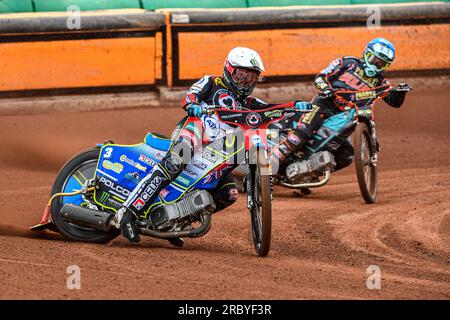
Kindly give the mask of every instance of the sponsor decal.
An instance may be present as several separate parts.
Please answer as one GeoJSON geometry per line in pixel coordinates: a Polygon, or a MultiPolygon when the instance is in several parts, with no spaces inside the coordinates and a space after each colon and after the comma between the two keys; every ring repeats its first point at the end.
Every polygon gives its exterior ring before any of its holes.
{"type": "Polygon", "coordinates": [[[101,203],[105,203],[108,199],[109,197],[110,199],[110,195],[106,192],[102,191],[101,195],[98,201],[101,203]]]}
{"type": "Polygon", "coordinates": [[[220,89],[215,92],[215,93],[212,99],[213,100],[213,104],[214,106],[218,106],[222,108],[229,108],[235,109],[239,107],[240,107],[240,103],[238,103],[232,93],[226,89],[220,89]]]}
{"type": "Polygon", "coordinates": [[[126,197],[128,197],[130,193],[130,191],[119,185],[102,176],[101,178],[100,176],[99,182],[103,184],[109,188],[113,190],[126,197]]]}
{"type": "Polygon", "coordinates": [[[166,189],[163,189],[160,193],[159,195],[163,198],[165,198],[169,193],[170,192],[166,189]]]}
{"type": "Polygon", "coordinates": [[[210,162],[215,163],[219,160],[218,157],[208,152],[205,152],[202,156],[203,159],[205,159],[210,162]]]}
{"type": "Polygon", "coordinates": [[[146,172],[148,168],[135,161],[129,158],[125,155],[121,155],[120,160],[121,161],[130,165],[141,171],[146,172]]]}
{"type": "Polygon", "coordinates": [[[233,188],[229,189],[229,198],[232,202],[233,201],[237,200],[239,196],[239,192],[238,192],[237,188],[233,188]]]}
{"type": "Polygon", "coordinates": [[[215,120],[214,122],[211,118],[207,118],[205,121],[210,128],[213,129],[217,129],[217,124],[216,126],[215,120]]]}
{"type": "Polygon", "coordinates": [[[119,174],[123,171],[123,165],[119,163],[114,163],[108,160],[104,160],[102,163],[103,168],[113,171],[119,174]]]}
{"type": "Polygon", "coordinates": [[[303,115],[301,122],[304,124],[311,124],[311,122],[314,117],[319,110],[320,108],[316,105],[313,104],[310,112],[303,115]]]}
{"type": "Polygon", "coordinates": [[[148,157],[143,154],[140,154],[138,160],[146,164],[151,166],[155,166],[156,164],[154,160],[148,157]]]}
{"type": "Polygon", "coordinates": [[[300,138],[296,135],[292,133],[289,133],[287,137],[287,140],[293,144],[293,145],[297,145],[296,146],[300,144],[301,142],[300,138]]]}
{"type": "Polygon", "coordinates": [[[104,158],[111,158],[113,152],[113,148],[109,147],[107,148],[105,148],[104,153],[104,158]]]}
{"type": "Polygon", "coordinates": [[[329,74],[333,72],[334,68],[340,64],[340,59],[336,59],[332,61],[326,68],[321,71],[322,74],[329,74]]]}
{"type": "Polygon", "coordinates": [[[218,121],[214,118],[207,116],[205,116],[203,122],[204,120],[205,126],[205,133],[208,138],[212,140],[216,138],[220,131],[219,130],[218,121]]]}
{"type": "Polygon", "coordinates": [[[133,204],[133,205],[136,209],[140,211],[141,210],[142,210],[145,204],[145,202],[140,198],[138,198],[133,204]]]}
{"type": "Polygon", "coordinates": [[[260,65],[258,61],[254,58],[253,57],[250,61],[250,63],[254,66],[258,68],[260,68],[260,65]]]}
{"type": "Polygon", "coordinates": [[[194,178],[198,177],[198,174],[194,171],[187,168],[183,170],[183,173],[189,176],[194,178]]]}
{"type": "Polygon", "coordinates": [[[280,117],[282,116],[282,112],[279,110],[274,110],[272,111],[268,111],[263,114],[267,117],[280,117]]]}
{"type": "Polygon", "coordinates": [[[222,170],[216,170],[214,171],[213,171],[206,176],[205,177],[202,184],[207,184],[215,180],[217,180],[221,178],[223,174],[222,170]]]}
{"type": "Polygon", "coordinates": [[[132,172],[134,173],[129,173],[125,174],[125,177],[126,179],[135,183],[138,184],[140,180],[140,176],[138,172],[132,172]]]}
{"type": "Polygon", "coordinates": [[[117,207],[121,207],[122,205],[122,203],[111,198],[110,197],[107,201],[109,205],[111,205],[117,207]]]}
{"type": "Polygon", "coordinates": [[[355,94],[355,99],[358,100],[371,99],[376,98],[376,92],[372,90],[371,91],[367,91],[357,92],[355,94]]]}
{"type": "Polygon", "coordinates": [[[152,196],[161,184],[162,183],[167,180],[166,179],[166,178],[158,176],[156,176],[147,187],[145,190],[145,192],[152,196]]]}
{"type": "Polygon", "coordinates": [[[187,179],[180,176],[178,176],[176,180],[177,181],[185,185],[185,186],[189,186],[190,185],[190,181],[187,179]]]}
{"type": "Polygon", "coordinates": [[[161,184],[162,183],[168,179],[165,178],[157,175],[145,189],[144,191],[140,196],[133,204],[133,206],[137,208],[139,210],[141,210],[146,203],[150,200],[150,198],[154,196],[158,188],[161,184]]]}
{"type": "Polygon", "coordinates": [[[165,164],[164,166],[167,170],[169,172],[173,174],[178,173],[181,167],[181,159],[179,159],[176,155],[172,153],[172,157],[165,160],[165,164]]]}
{"type": "Polygon", "coordinates": [[[206,164],[201,162],[197,160],[194,160],[194,158],[191,162],[194,166],[200,169],[204,170],[208,167],[207,166],[206,164]]]}
{"type": "Polygon", "coordinates": [[[233,113],[229,114],[221,116],[222,121],[223,120],[226,120],[234,118],[240,117],[244,114],[240,113],[233,113]]]}
{"type": "Polygon", "coordinates": [[[370,87],[373,87],[377,85],[379,81],[378,78],[374,77],[375,78],[370,78],[366,76],[363,69],[357,66],[356,67],[354,72],[354,76],[363,82],[370,87]]]}
{"type": "Polygon", "coordinates": [[[252,112],[248,114],[246,118],[246,121],[249,126],[255,127],[260,124],[261,120],[261,116],[257,113],[252,112]]]}
{"type": "Polygon", "coordinates": [[[215,80],[215,85],[220,85],[226,88],[226,86],[223,82],[222,78],[218,77],[216,77],[215,80]]]}

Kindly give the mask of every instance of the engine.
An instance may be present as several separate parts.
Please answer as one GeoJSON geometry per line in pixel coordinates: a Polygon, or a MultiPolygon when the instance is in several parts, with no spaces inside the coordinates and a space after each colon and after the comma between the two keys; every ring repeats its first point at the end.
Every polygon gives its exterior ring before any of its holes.
{"type": "Polygon", "coordinates": [[[328,170],[332,170],[336,165],[334,157],[330,152],[326,151],[321,151],[314,154],[308,159],[302,161],[298,161],[291,164],[286,167],[286,175],[289,180],[294,183],[312,182],[324,174],[324,172],[328,170]]]}
{"type": "Polygon", "coordinates": [[[196,218],[205,211],[213,212],[215,210],[216,206],[212,196],[207,190],[193,190],[188,193],[179,201],[175,203],[156,207],[150,214],[150,221],[155,228],[161,230],[172,227],[178,222],[185,220],[189,217],[196,218]]]}

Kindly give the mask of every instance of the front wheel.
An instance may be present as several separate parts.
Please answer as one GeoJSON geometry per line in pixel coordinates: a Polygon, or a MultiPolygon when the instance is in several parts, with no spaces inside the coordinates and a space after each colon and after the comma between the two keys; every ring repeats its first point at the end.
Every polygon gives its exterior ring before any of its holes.
{"type": "Polygon", "coordinates": [[[354,138],[355,160],[356,173],[360,190],[363,198],[368,203],[373,203],[376,201],[378,190],[378,186],[377,165],[371,161],[371,150],[376,150],[375,146],[372,146],[372,142],[370,130],[366,123],[360,122],[355,131],[354,138]]]}
{"type": "Polygon", "coordinates": [[[252,184],[248,190],[251,190],[252,194],[252,199],[253,205],[250,209],[252,226],[252,232],[254,243],[256,253],[260,256],[264,257],[268,255],[270,248],[271,239],[272,211],[272,195],[271,186],[270,165],[267,160],[263,155],[259,154],[257,159],[257,163],[250,165],[250,178],[246,182],[252,184]]]}
{"type": "MultiPolygon", "coordinates": [[[[60,233],[67,238],[72,240],[97,243],[105,243],[113,239],[119,235],[119,231],[115,229],[108,232],[101,231],[86,227],[81,226],[65,221],[60,213],[60,211],[64,204],[70,203],[75,205],[82,206],[85,204],[85,199],[80,195],[72,196],[58,197],[52,202],[51,211],[52,221],[60,233]]],[[[94,177],[99,155],[99,148],[95,148],[82,153],[76,156],[67,162],[61,170],[57,177],[52,190],[52,195],[58,193],[65,192],[65,193],[81,189],[85,181],[94,177]]]]}

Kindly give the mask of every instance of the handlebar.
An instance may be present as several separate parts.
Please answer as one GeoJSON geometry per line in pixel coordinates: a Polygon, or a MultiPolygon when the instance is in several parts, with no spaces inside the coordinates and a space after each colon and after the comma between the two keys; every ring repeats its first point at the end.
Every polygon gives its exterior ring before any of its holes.
{"type": "MultiPolygon", "coordinates": [[[[217,108],[214,106],[205,106],[207,107],[203,107],[202,112],[203,115],[207,115],[210,116],[214,114],[215,114],[216,110],[220,110],[222,108],[217,108]]],[[[285,113],[292,112],[296,112],[303,113],[306,111],[293,108],[285,108],[281,109],[273,109],[273,111],[281,111],[285,113]]],[[[226,110],[231,112],[235,111],[236,113],[244,111],[254,112],[258,112],[265,109],[258,110],[258,109],[253,110],[246,108],[245,108],[237,110],[230,109],[226,110]]]]}

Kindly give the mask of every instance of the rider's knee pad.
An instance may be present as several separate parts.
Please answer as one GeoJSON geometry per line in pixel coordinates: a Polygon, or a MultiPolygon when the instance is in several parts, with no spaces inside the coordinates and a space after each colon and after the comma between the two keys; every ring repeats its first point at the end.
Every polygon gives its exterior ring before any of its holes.
{"type": "Polygon", "coordinates": [[[169,151],[167,155],[162,159],[160,165],[164,170],[171,180],[175,179],[183,170],[186,167],[187,163],[184,163],[183,159],[176,153],[171,152],[169,151]]]}

